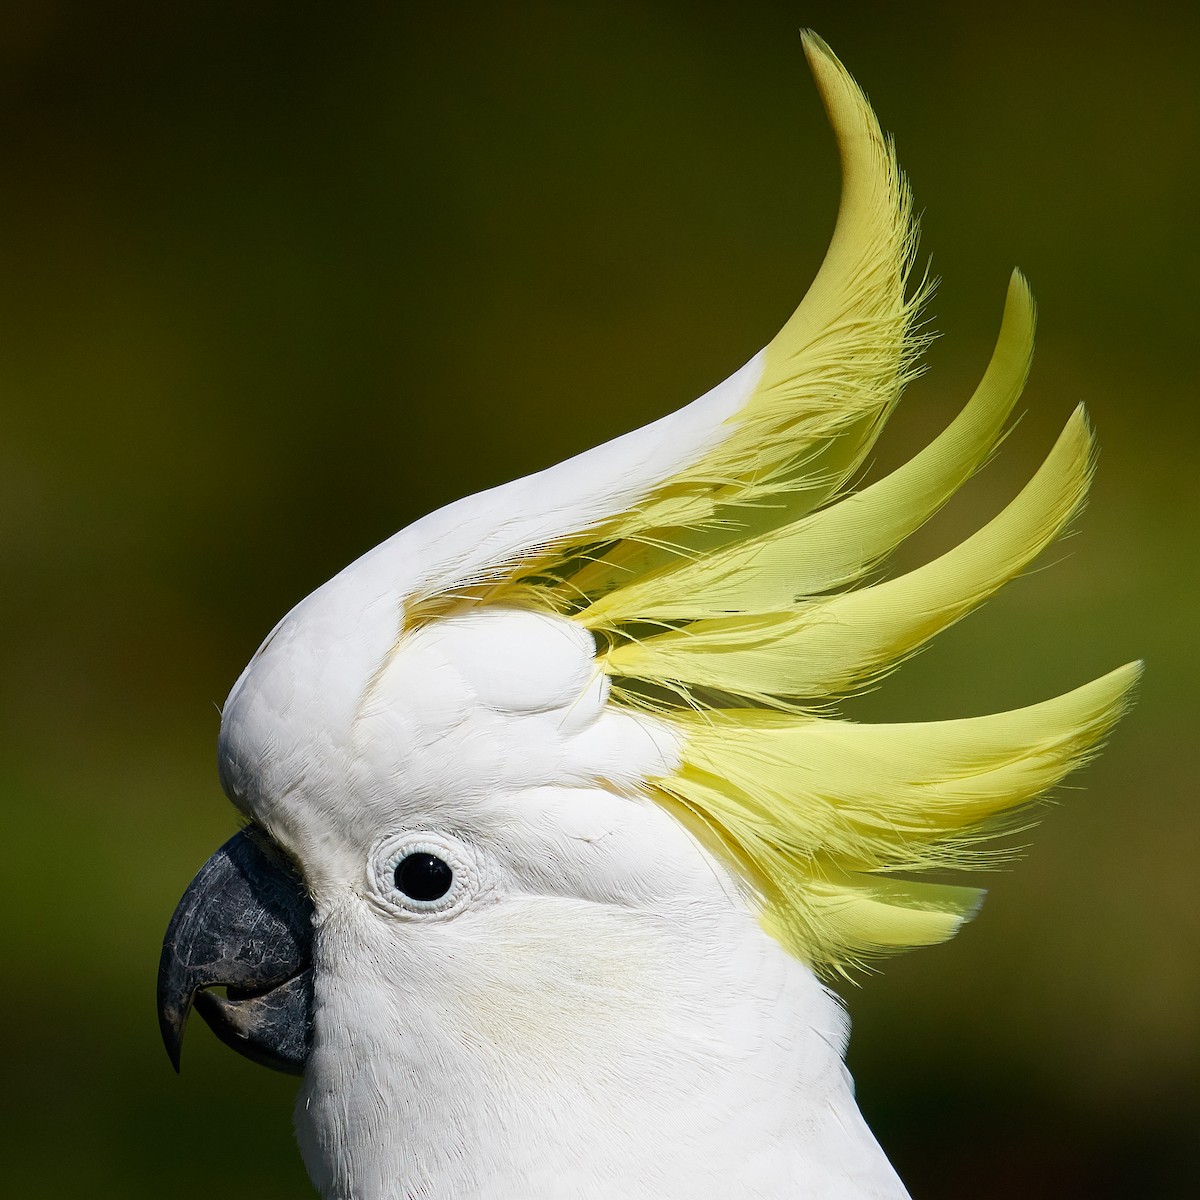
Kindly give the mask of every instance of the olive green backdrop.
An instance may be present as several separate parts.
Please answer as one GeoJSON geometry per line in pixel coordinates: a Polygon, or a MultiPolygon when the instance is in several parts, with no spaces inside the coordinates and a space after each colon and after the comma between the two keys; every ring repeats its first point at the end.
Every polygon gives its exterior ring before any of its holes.
{"type": "Polygon", "coordinates": [[[818,29],[867,88],[911,175],[940,287],[929,314],[942,335],[879,451],[879,468],[901,460],[951,418],[985,364],[1012,265],[1031,277],[1043,317],[1026,415],[994,464],[906,550],[904,563],[927,557],[988,519],[1031,473],[1076,401],[1087,400],[1103,446],[1095,497],[1074,538],[850,712],[882,720],[965,715],[1041,700],[1137,655],[1149,660],[1141,700],[1104,755],[1047,812],[1022,863],[993,877],[985,911],[953,944],[892,962],[847,997],[856,1023],[851,1059],[864,1109],[918,1198],[1191,1196],[1200,1052],[1196,809],[1197,355],[1198,20],[1194,5],[910,4],[192,4],[10,0],[0,8],[0,799],[3,815],[3,1190],[12,1196],[299,1197],[310,1193],[289,1132],[294,1085],[226,1052],[197,1021],[177,1080],[158,1042],[152,991],[162,929],[191,874],[236,824],[214,778],[218,707],[245,661],[282,612],[348,561],[431,507],[548,464],[658,416],[714,385],[770,337],[804,292],[829,235],[838,194],[834,150],[795,35],[802,24],[818,29]]]}

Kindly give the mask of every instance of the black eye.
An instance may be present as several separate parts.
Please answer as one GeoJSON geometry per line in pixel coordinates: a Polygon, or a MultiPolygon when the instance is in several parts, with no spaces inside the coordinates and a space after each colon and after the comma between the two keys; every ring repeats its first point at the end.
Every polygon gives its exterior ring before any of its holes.
{"type": "Polygon", "coordinates": [[[426,852],[418,852],[407,855],[396,865],[394,876],[396,888],[411,899],[420,902],[433,902],[445,896],[453,884],[453,872],[450,866],[442,859],[426,852]]]}

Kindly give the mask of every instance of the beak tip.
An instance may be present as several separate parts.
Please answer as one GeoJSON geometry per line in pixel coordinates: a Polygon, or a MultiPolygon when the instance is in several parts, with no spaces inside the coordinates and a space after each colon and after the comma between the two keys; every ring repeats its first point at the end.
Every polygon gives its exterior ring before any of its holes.
{"type": "Polygon", "coordinates": [[[186,1014],[180,1015],[164,1004],[159,1011],[160,1032],[165,1050],[176,1074],[180,1072],[184,1025],[186,1021],[186,1014]]]}
{"type": "Polygon", "coordinates": [[[164,1044],[168,1058],[174,1071],[178,1076],[181,1072],[181,1054],[182,1044],[180,1040],[174,1040],[167,1038],[164,1033],[164,1044]]]}

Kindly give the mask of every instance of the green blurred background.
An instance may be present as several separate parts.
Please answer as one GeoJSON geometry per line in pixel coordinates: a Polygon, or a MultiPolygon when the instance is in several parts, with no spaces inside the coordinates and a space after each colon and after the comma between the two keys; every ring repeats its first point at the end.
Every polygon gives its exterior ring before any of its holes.
{"type": "Polygon", "coordinates": [[[940,289],[930,312],[941,337],[880,450],[880,468],[901,460],[951,417],[986,362],[1011,266],[1027,270],[1042,308],[1039,353],[1023,419],[1002,455],[905,553],[904,563],[928,556],[987,519],[1030,474],[1075,403],[1086,399],[1103,445],[1096,495],[1074,539],[850,712],[880,720],[965,715],[1044,699],[1137,655],[1149,660],[1141,701],[1101,760],[1050,810],[1019,867],[994,877],[983,915],[952,945],[898,959],[847,997],[856,1023],[851,1059],[864,1109],[917,1198],[1192,1196],[1200,1071],[1195,734],[1197,544],[1198,25],[1195,6],[888,4],[331,5],[9,0],[0,9],[0,490],[3,846],[4,1190],[19,1196],[308,1196],[289,1126],[294,1083],[227,1053],[197,1022],[176,1080],[158,1041],[152,991],[162,929],[191,874],[236,825],[214,777],[217,707],[254,647],[286,609],[361,551],[434,506],[548,464],[671,410],[721,379],[770,337],[805,290],[830,232],[838,188],[834,152],[795,34],[816,27],[866,86],[912,177],[940,289]]]}

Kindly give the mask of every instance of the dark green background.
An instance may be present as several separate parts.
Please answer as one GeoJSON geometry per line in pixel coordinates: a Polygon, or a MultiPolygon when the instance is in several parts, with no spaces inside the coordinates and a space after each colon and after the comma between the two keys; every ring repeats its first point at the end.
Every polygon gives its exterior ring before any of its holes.
{"type": "Polygon", "coordinates": [[[994,877],[984,914],[952,945],[896,960],[848,997],[857,1025],[851,1056],[864,1109],[918,1198],[1167,1197],[1193,1195],[1200,1034],[1197,943],[1196,664],[1198,22],[1193,5],[754,4],[374,5],[6,2],[0,9],[0,589],[5,1053],[3,1191],[15,1196],[307,1196],[289,1125],[293,1084],[225,1052],[198,1023],[176,1080],[158,1043],[152,993],[161,930],[190,875],[235,825],[214,777],[217,706],[256,644],[285,610],[350,559],[433,506],[558,460],[674,408],[727,375],[776,331],[818,265],[837,202],[834,150],[795,36],[813,25],[865,84],[912,177],[941,288],[930,309],[941,338],[879,452],[894,464],[950,419],[985,363],[1011,265],[1027,270],[1042,308],[1039,350],[1024,419],[999,458],[904,554],[925,558],[985,520],[1028,478],[1076,401],[1087,400],[1103,446],[1097,488],[1077,535],[851,712],[887,720],[970,714],[1041,700],[1137,655],[1149,660],[1141,701],[1104,755],[1047,815],[1018,868],[994,877]]]}

